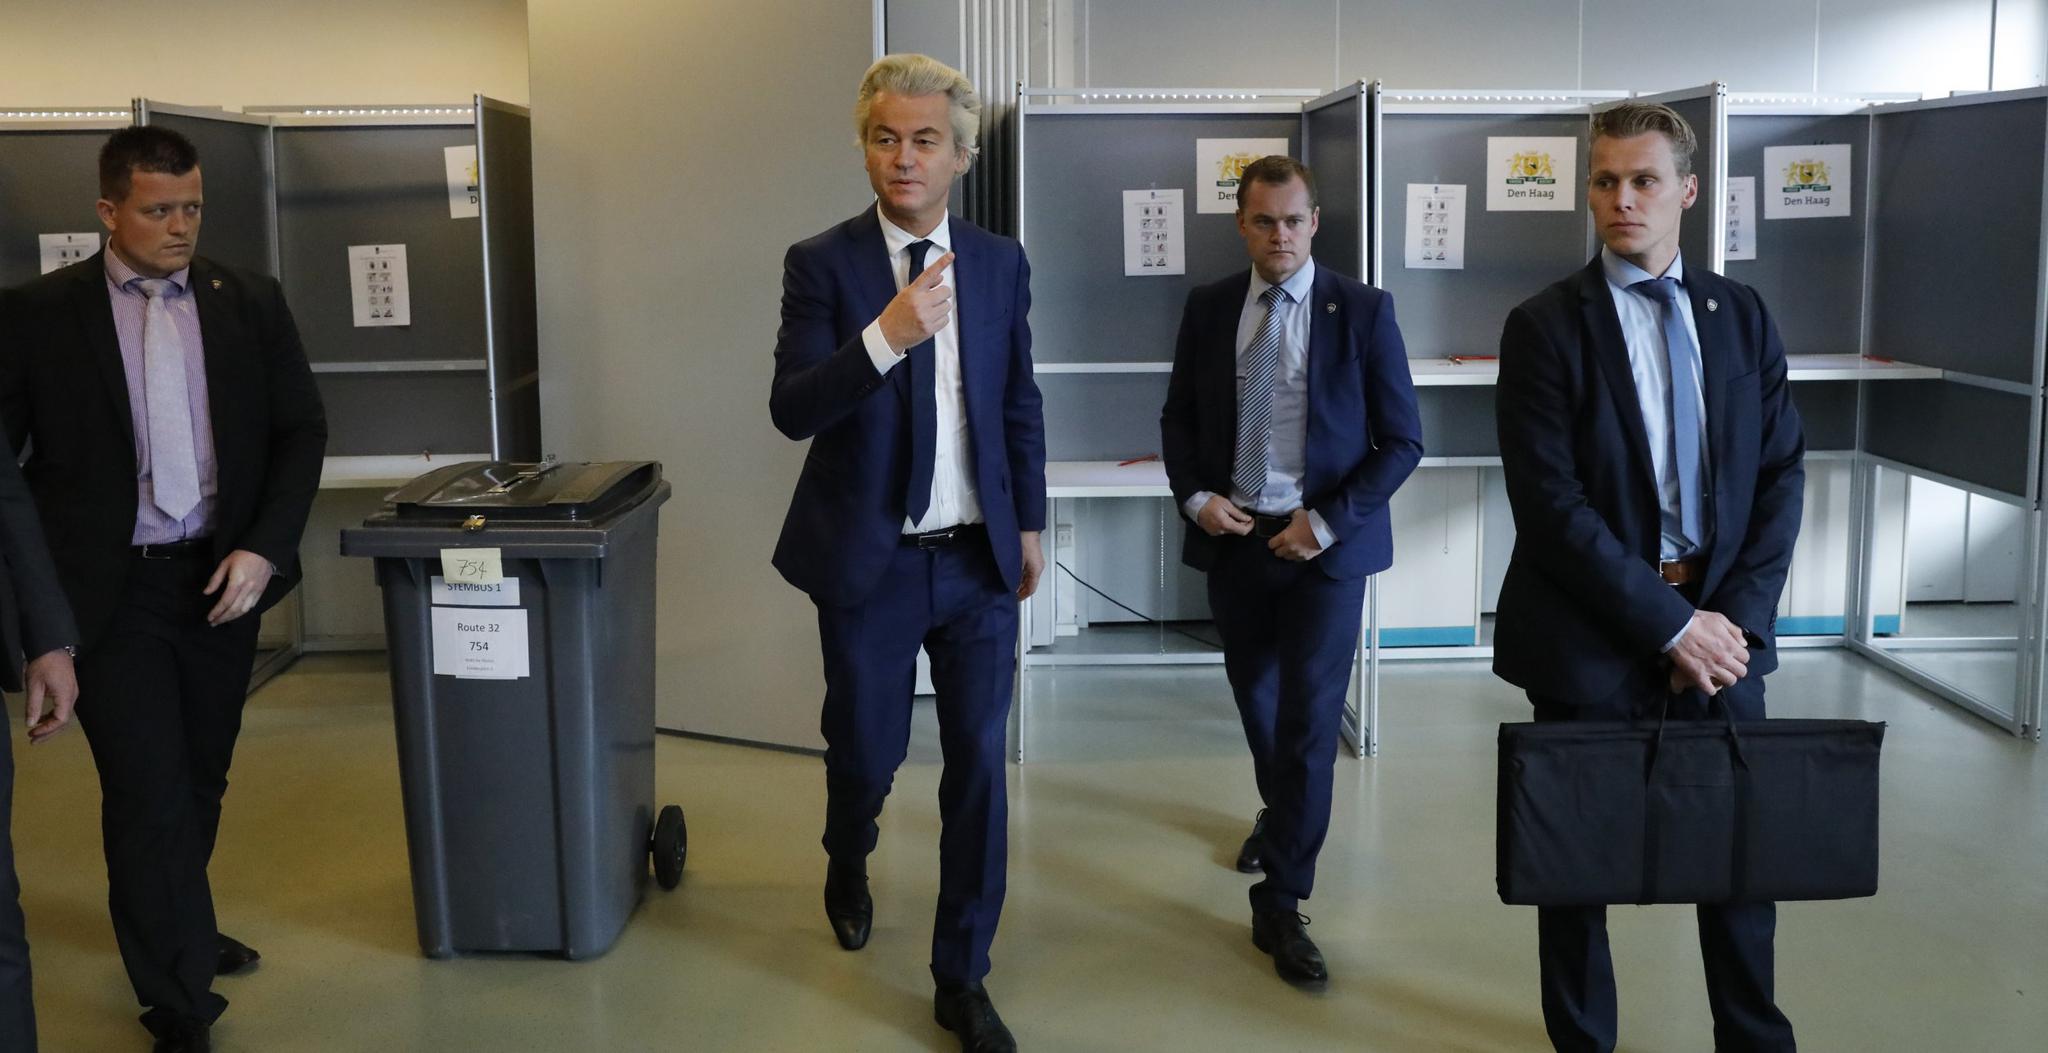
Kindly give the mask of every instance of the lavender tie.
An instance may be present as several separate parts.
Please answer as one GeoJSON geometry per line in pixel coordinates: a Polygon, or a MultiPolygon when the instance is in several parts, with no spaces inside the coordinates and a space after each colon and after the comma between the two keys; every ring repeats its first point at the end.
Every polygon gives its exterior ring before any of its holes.
{"type": "Polygon", "coordinates": [[[145,279],[138,282],[147,299],[143,336],[144,390],[146,409],[149,471],[155,505],[174,521],[182,521],[200,502],[200,483],[196,458],[183,343],[164,298],[172,283],[165,279],[145,279]]]}

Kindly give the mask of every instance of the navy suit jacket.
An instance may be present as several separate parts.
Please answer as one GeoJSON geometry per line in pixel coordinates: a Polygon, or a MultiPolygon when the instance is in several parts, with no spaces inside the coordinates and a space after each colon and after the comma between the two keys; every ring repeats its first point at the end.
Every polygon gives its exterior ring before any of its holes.
{"type": "MultiPolygon", "coordinates": [[[[878,374],[860,336],[898,292],[878,218],[873,207],[788,250],[770,410],[776,428],[792,439],[812,439],[772,561],[785,579],[821,603],[840,606],[861,602],[876,585],[900,542],[909,474],[910,400],[908,362],[878,374]]],[[[1017,588],[1021,571],[1020,531],[1043,531],[1047,515],[1041,399],[1033,377],[1028,323],[1029,269],[1020,244],[951,217],[962,382],[976,490],[996,562],[1009,588],[1017,588]]]]}
{"type": "MultiPolygon", "coordinates": [[[[1510,312],[1501,340],[1497,412],[1498,436],[1517,535],[1497,610],[1494,671],[1512,684],[1567,703],[1610,696],[1629,673],[1655,667],[1664,644],[1688,622],[1695,608],[1659,575],[1660,506],[1643,419],[1612,294],[1597,256],[1586,268],[1546,289],[1510,312]]],[[[1711,475],[1705,487],[1714,526],[1698,607],[1721,613],[1747,634],[1751,647],[1748,675],[1757,678],[1776,668],[1775,609],[1785,583],[1803,508],[1803,429],[1788,388],[1786,355],[1771,316],[1754,290],[1706,270],[1688,266],[1686,284],[1699,337],[1711,475]]]]}
{"type": "MultiPolygon", "coordinates": [[[[1393,562],[1389,499],[1418,464],[1422,451],[1419,412],[1391,296],[1318,264],[1306,309],[1311,312],[1307,386],[1309,402],[1305,451],[1304,506],[1319,513],[1338,541],[1311,562],[1335,580],[1351,580],[1386,569],[1393,562]]],[[[1162,454],[1173,495],[1186,523],[1183,562],[1203,571],[1213,565],[1222,539],[1210,537],[1186,516],[1185,503],[1203,490],[1229,495],[1237,432],[1237,333],[1251,278],[1250,268],[1190,292],[1183,315],[1167,397],[1161,418],[1162,454]]]]}

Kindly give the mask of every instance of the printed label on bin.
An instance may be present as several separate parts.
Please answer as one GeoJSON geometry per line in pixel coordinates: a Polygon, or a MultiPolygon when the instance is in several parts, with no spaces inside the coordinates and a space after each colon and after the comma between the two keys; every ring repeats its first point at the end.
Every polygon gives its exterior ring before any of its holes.
{"type": "Polygon", "coordinates": [[[466,582],[478,584],[492,584],[503,580],[503,568],[500,548],[447,548],[440,551],[443,575],[450,582],[466,582]]]}
{"type": "Polygon", "coordinates": [[[529,676],[528,630],[527,611],[523,609],[486,610],[437,606],[432,608],[433,662],[435,674],[467,679],[517,679],[529,676]]]}
{"type": "Polygon", "coordinates": [[[430,576],[430,602],[435,605],[459,605],[493,607],[516,607],[520,605],[520,580],[514,577],[487,584],[464,581],[449,581],[442,576],[430,576]]]}

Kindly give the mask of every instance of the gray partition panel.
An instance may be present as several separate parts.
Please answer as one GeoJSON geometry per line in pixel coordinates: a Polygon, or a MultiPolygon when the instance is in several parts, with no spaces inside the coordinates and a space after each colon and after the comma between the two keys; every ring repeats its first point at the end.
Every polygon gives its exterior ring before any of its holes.
{"type": "Polygon", "coordinates": [[[1569,211],[1514,212],[1486,210],[1487,138],[1495,136],[1570,136],[1578,141],[1577,173],[1586,172],[1587,118],[1582,115],[1483,115],[1391,112],[1382,116],[1383,271],[1376,283],[1393,294],[1409,357],[1416,358],[1496,354],[1502,325],[1510,309],[1551,283],[1584,266],[1591,257],[1582,179],[1569,188],[1577,207],[1569,211]],[[1448,183],[1467,186],[1464,270],[1411,270],[1404,266],[1401,245],[1407,222],[1407,184],[1448,183]]]}
{"type": "Polygon", "coordinates": [[[2048,139],[2048,99],[2038,98],[1877,113],[1874,119],[1873,220],[1870,351],[1880,356],[2021,383],[2032,383],[2041,348],[2037,340],[2037,313],[2042,286],[2041,255],[2044,139],[2048,139]]]}
{"type": "Polygon", "coordinates": [[[1128,374],[1041,374],[1035,378],[1042,394],[1048,460],[1125,460],[1160,452],[1159,414],[1164,404],[1168,380],[1167,373],[1132,373],[1128,374]]]}
{"type": "Polygon", "coordinates": [[[276,277],[273,261],[274,221],[271,173],[271,129],[266,125],[151,111],[147,123],[177,132],[192,141],[198,152],[205,193],[204,219],[198,249],[208,259],[276,277]]]}
{"type": "Polygon", "coordinates": [[[1250,266],[1233,214],[1198,214],[1194,199],[1197,138],[1287,138],[1291,154],[1300,151],[1299,114],[1161,114],[1027,113],[1025,117],[1021,235],[1032,266],[1034,358],[1043,362],[1121,362],[1170,360],[1182,310],[1189,290],[1250,266]],[[1186,190],[1185,275],[1125,278],[1122,242],[1122,190],[1154,188],[1186,190]]]}
{"type": "Polygon", "coordinates": [[[282,126],[275,130],[280,254],[283,282],[312,362],[480,359],[486,358],[481,236],[478,219],[450,219],[443,148],[475,143],[474,127],[360,127],[282,126]],[[358,329],[353,324],[347,250],[350,245],[406,244],[412,326],[358,329]]]}
{"type": "Polygon", "coordinates": [[[1712,160],[1723,146],[1717,139],[1717,126],[1714,117],[1716,97],[1709,96],[1665,103],[1682,116],[1694,130],[1697,142],[1692,171],[1698,182],[1698,195],[1693,206],[1681,216],[1680,239],[1681,252],[1688,263],[1706,267],[1711,259],[1718,232],[1714,228],[1712,203],[1723,190],[1716,182],[1712,160]]]}
{"type": "Polygon", "coordinates": [[[491,390],[497,442],[493,455],[506,460],[538,461],[543,451],[540,429],[535,254],[530,120],[526,115],[485,104],[479,107],[485,207],[491,353],[491,390]]]}
{"type": "Polygon", "coordinates": [[[481,372],[467,373],[404,373],[316,374],[329,425],[328,456],[481,453],[490,449],[490,419],[485,377],[481,372]]]}
{"type": "Polygon", "coordinates": [[[1499,455],[1498,433],[1495,412],[1495,387],[1488,385],[1433,385],[1416,388],[1424,453],[1428,457],[1474,457],[1499,455]]]}
{"type": "Polygon", "coordinates": [[[1869,117],[1865,115],[1729,115],[1729,177],[1755,177],[1758,195],[1750,222],[1755,231],[1757,260],[1729,260],[1723,269],[1727,276],[1756,288],[1773,316],[1789,354],[1860,354],[1869,174],[1869,117]],[[1852,216],[1763,221],[1761,217],[1770,175],[1762,168],[1765,147],[1846,143],[1852,147],[1851,182],[1856,199],[1852,216]]]}
{"type": "Polygon", "coordinates": [[[0,289],[32,280],[40,274],[40,234],[95,232],[104,242],[104,228],[96,213],[98,149],[111,133],[108,129],[82,130],[0,130],[0,289]]]}
{"type": "Polygon", "coordinates": [[[1305,161],[1316,176],[1320,214],[1319,228],[1314,240],[1315,259],[1345,274],[1367,280],[1366,258],[1367,206],[1364,173],[1368,164],[1363,134],[1366,101],[1364,95],[1354,95],[1344,100],[1306,113],[1305,161]]]}
{"type": "MultiPolygon", "coordinates": [[[[1790,385],[1793,402],[1800,415],[1808,451],[1855,451],[1856,445],[1858,401],[1858,381],[1842,380],[1838,381],[1802,381],[1790,385]]],[[[1890,381],[1872,385],[1881,387],[1890,381]]]]}
{"type": "Polygon", "coordinates": [[[2019,498],[2029,499],[2032,400],[2025,396],[1941,380],[1876,382],[1868,384],[1863,446],[1867,453],[1976,484],[2019,498]]]}

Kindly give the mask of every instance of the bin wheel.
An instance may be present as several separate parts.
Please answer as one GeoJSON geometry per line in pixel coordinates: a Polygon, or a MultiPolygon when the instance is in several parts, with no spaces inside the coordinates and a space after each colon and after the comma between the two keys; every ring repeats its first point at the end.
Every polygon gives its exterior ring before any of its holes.
{"type": "Polygon", "coordinates": [[[661,808],[656,820],[650,846],[657,883],[665,890],[672,890],[679,884],[687,855],[687,831],[683,809],[676,805],[668,805],[661,808]]]}

